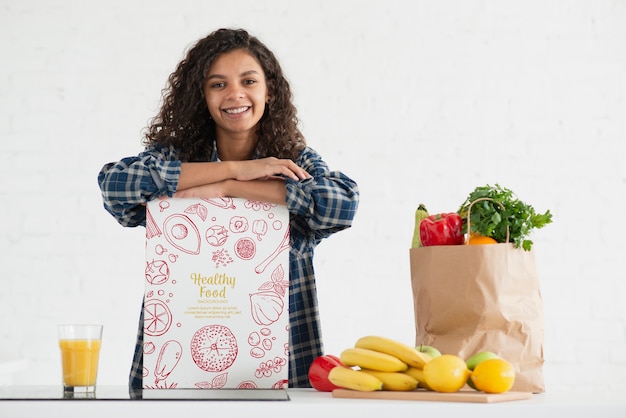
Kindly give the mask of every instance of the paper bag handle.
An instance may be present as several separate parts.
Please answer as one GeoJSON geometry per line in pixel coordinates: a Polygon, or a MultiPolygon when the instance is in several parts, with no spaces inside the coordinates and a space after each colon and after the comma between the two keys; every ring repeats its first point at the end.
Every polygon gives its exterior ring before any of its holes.
{"type": "MultiPolygon", "coordinates": [[[[471,226],[470,219],[471,209],[473,205],[477,202],[487,200],[491,201],[498,204],[504,212],[505,208],[502,203],[495,200],[491,198],[485,197],[481,198],[476,199],[470,203],[468,207],[467,218],[467,229],[468,237],[471,233],[471,226]]],[[[510,238],[510,234],[509,227],[507,224],[506,233],[506,243],[509,243],[510,238]]],[[[468,244],[469,243],[469,239],[468,238],[467,243],[468,244]]]]}

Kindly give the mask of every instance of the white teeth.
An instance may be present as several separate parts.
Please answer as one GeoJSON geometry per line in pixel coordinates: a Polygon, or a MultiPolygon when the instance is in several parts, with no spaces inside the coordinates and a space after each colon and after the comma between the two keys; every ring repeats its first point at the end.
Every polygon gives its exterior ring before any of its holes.
{"type": "Polygon", "coordinates": [[[239,107],[241,108],[237,108],[225,109],[225,112],[231,114],[236,114],[241,113],[247,110],[248,110],[249,107],[239,107]]]}

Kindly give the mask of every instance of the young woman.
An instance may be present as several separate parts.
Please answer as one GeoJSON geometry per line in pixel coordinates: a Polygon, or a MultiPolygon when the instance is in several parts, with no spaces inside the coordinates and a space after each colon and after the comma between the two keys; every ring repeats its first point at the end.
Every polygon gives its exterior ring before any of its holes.
{"type": "MultiPolygon", "coordinates": [[[[313,261],[314,249],[322,239],[351,226],[360,199],[357,183],[340,171],[331,171],[319,154],[308,146],[298,127],[298,121],[290,87],[274,54],[259,40],[240,29],[219,29],[196,43],[170,76],[160,111],[147,128],[144,141],[145,149],[140,154],[103,165],[98,177],[105,208],[122,225],[128,227],[145,226],[146,216],[145,203],[162,196],[175,197],[237,197],[286,205],[290,214],[289,365],[289,387],[308,387],[308,369],[311,362],[323,352],[313,261]]],[[[142,387],[143,312],[142,308],[129,384],[134,388],[142,387]]]]}

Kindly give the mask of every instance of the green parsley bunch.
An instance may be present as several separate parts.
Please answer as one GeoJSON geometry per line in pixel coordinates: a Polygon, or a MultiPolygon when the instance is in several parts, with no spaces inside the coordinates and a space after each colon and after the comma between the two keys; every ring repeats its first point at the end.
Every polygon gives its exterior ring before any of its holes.
{"type": "Polygon", "coordinates": [[[488,198],[494,201],[484,200],[477,202],[471,206],[471,232],[484,236],[491,237],[500,243],[506,242],[507,226],[509,230],[509,242],[513,243],[516,248],[522,248],[528,252],[532,247],[533,241],[527,238],[533,229],[539,229],[552,222],[552,215],[548,209],[545,213],[537,213],[532,206],[521,201],[517,197],[511,190],[497,184],[493,186],[489,185],[478,187],[471,193],[457,211],[463,220],[463,233],[467,233],[467,217],[470,204],[480,198],[488,198]],[[503,208],[495,202],[502,204],[503,208]]]}

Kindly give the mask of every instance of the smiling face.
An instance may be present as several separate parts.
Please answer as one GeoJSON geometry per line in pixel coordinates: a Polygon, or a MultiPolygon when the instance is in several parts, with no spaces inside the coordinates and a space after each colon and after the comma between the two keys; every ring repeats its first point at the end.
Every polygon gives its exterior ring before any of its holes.
{"type": "Polygon", "coordinates": [[[209,68],[204,88],[205,99],[210,113],[216,125],[216,134],[218,141],[233,139],[256,140],[256,133],[257,125],[263,115],[268,97],[268,90],[263,69],[257,60],[244,50],[238,49],[221,54],[215,59],[209,68]]]}

